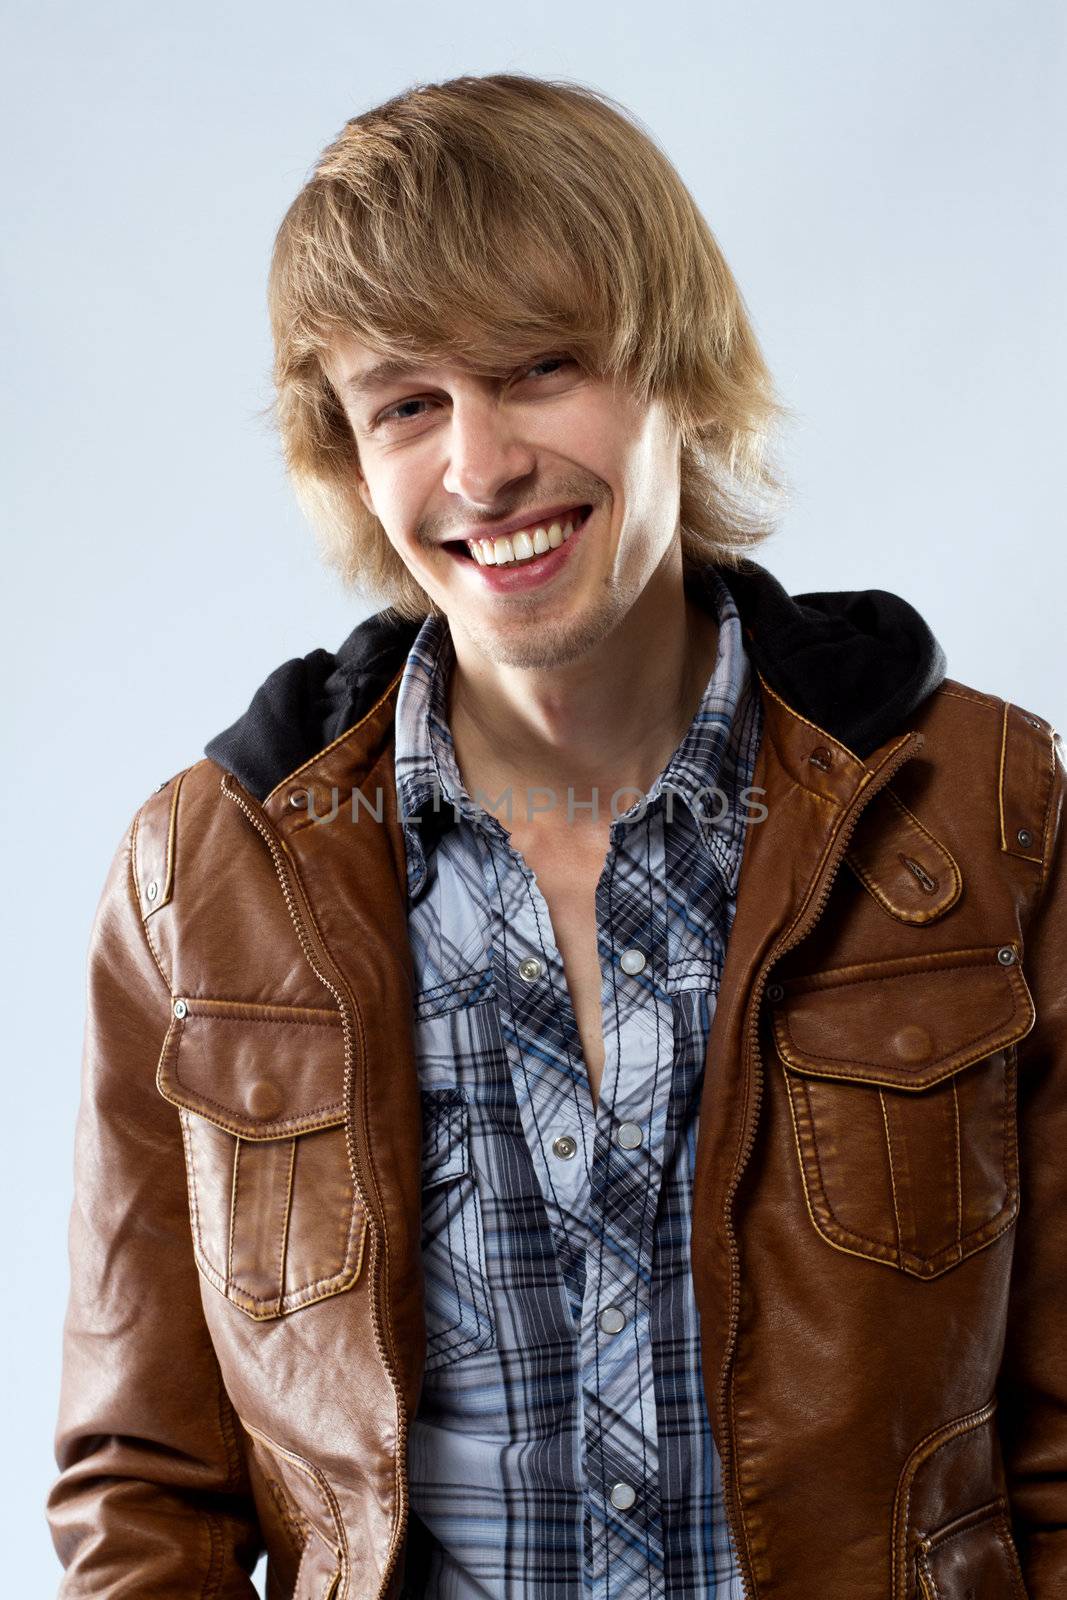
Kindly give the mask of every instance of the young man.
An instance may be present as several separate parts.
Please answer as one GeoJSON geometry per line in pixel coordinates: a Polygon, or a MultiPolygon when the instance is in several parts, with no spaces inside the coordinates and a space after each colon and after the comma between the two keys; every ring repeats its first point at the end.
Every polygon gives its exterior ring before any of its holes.
{"type": "Polygon", "coordinates": [[[779,409],[735,282],[681,180],[648,136],[606,98],[577,86],[502,75],[421,87],[349,123],[283,221],[270,278],[280,426],[293,481],[344,581],[390,601],[332,653],[318,649],[271,672],[244,715],[139,807],[115,856],[93,932],[62,1399],[48,1516],[69,1596],[251,1595],[250,1571],[266,1549],[271,1597],[767,1596],[782,1600],[1061,1595],[1067,1592],[1067,1019],[1063,745],[1042,717],[946,677],[943,653],[914,607],[885,590],[790,595],[746,553],[764,533],[765,441],[779,409]]]}

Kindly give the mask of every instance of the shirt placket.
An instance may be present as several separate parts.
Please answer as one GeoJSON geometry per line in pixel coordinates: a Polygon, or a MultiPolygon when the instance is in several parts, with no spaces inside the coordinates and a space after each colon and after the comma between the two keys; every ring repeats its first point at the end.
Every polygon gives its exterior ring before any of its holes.
{"type": "Polygon", "coordinates": [[[531,871],[491,823],[483,833],[490,903],[494,905],[494,954],[502,1028],[524,1131],[544,1197],[578,1341],[586,1588],[604,1600],[663,1594],[664,1564],[656,1406],[650,1329],[654,1238],[673,1059],[673,1012],[666,986],[663,808],[656,806],[636,824],[616,822],[596,897],[605,1060],[598,1105],[594,1109],[563,962],[552,936],[549,912],[531,871]]]}
{"type": "Polygon", "coordinates": [[[665,1593],[665,1561],[659,1465],[659,1439],[651,1331],[656,1217],[666,1160],[665,1138],[674,1053],[673,1010],[666,984],[666,952],[663,811],[655,803],[638,820],[616,822],[596,901],[605,1042],[605,1066],[597,1110],[590,1194],[591,1248],[581,1332],[581,1359],[589,1505],[586,1557],[587,1585],[598,1600],[646,1600],[665,1593]]]}

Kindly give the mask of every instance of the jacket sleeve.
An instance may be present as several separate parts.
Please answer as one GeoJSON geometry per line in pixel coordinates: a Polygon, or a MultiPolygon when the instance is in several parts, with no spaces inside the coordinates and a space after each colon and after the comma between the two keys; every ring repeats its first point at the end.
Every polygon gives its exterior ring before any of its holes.
{"type": "Polygon", "coordinates": [[[1015,1534],[1030,1600],[1053,1600],[1067,1594],[1067,846],[1064,801],[1067,779],[1062,739],[1053,734],[1054,770],[1046,838],[1048,854],[1038,904],[1024,939],[1023,968],[1034,999],[1037,1021],[1018,1049],[1018,1113],[1021,1196],[1010,1285],[1006,1341],[997,1394],[999,1427],[1015,1534]]]}
{"type": "Polygon", "coordinates": [[[59,1600],[106,1595],[108,1600],[254,1598],[250,1574],[263,1547],[247,1470],[203,1312],[191,1242],[181,1132],[177,1117],[155,1086],[156,1066],[171,1014],[169,986],[155,960],[137,902],[131,862],[138,812],[114,856],[99,902],[90,938],[80,1100],[76,1126],[73,1203],[69,1228],[70,1290],[63,1332],[63,1363],[54,1456],[60,1473],[47,1494],[47,1520],[63,1569],[59,1600]]]}

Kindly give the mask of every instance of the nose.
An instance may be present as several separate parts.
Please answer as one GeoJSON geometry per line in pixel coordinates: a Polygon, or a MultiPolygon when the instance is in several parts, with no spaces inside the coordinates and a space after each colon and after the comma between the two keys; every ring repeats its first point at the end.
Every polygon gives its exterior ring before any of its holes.
{"type": "Polygon", "coordinates": [[[449,435],[449,459],[443,485],[446,491],[472,504],[496,505],[501,497],[501,491],[515,480],[529,476],[536,466],[536,451],[521,435],[515,418],[493,393],[454,395],[449,435]]]}

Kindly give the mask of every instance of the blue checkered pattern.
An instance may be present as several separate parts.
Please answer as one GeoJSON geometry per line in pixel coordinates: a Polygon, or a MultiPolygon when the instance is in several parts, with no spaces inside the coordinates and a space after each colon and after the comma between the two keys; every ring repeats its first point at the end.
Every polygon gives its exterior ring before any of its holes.
{"type": "Polygon", "coordinates": [[[702,575],[704,601],[719,619],[718,658],[692,725],[646,796],[615,821],[596,899],[605,1059],[600,1095],[594,1107],[564,968],[538,882],[494,815],[473,805],[462,783],[445,715],[447,680],[455,656],[446,618],[427,617],[407,658],[396,707],[397,799],[406,837],[417,1056],[423,1111],[423,1256],[426,1279],[427,1364],[419,1408],[410,1430],[411,1527],[405,1593],[431,1600],[697,1597],[741,1600],[743,1589],[722,1502],[720,1467],[702,1385],[698,1319],[690,1268],[691,1190],[705,1054],[732,920],[746,823],[757,805],[748,795],[761,727],[761,705],[732,597],[710,566],[702,575]]]}

